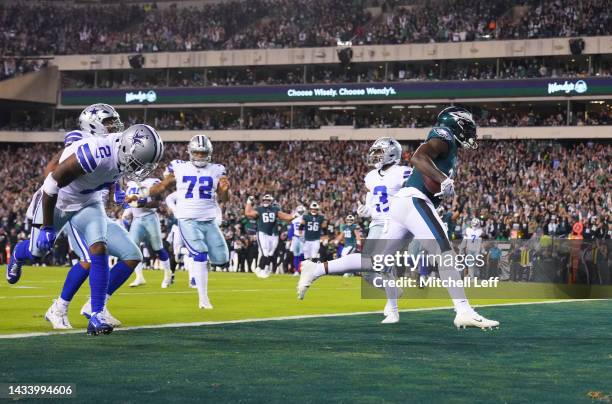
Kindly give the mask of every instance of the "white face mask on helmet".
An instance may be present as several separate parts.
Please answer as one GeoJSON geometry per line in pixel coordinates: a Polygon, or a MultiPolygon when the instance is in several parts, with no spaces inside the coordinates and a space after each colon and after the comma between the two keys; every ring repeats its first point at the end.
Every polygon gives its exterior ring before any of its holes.
{"type": "Polygon", "coordinates": [[[122,133],[118,147],[118,158],[119,168],[122,173],[128,180],[141,181],[147,177],[154,171],[162,157],[164,150],[164,145],[159,135],[152,127],[142,124],[138,124],[130,127],[122,133]]]}
{"type": "Polygon", "coordinates": [[[207,136],[203,135],[194,135],[191,139],[188,145],[188,151],[190,159],[194,166],[199,167],[204,167],[211,162],[212,157],[213,147],[211,142],[207,136]]]}
{"type": "Polygon", "coordinates": [[[401,160],[402,149],[400,144],[394,139],[390,137],[383,137],[376,140],[369,150],[367,158],[367,164],[376,168],[379,169],[386,165],[399,163],[401,160]]]}
{"type": "Polygon", "coordinates": [[[309,209],[311,214],[313,215],[317,215],[319,211],[319,206],[317,202],[312,202],[310,205],[309,209]]]}
{"type": "Polygon", "coordinates": [[[105,135],[111,133],[116,133],[124,131],[124,125],[121,121],[118,113],[111,105],[99,103],[101,104],[94,104],[84,109],[81,113],[78,120],[80,129],[92,135],[105,135]]]}

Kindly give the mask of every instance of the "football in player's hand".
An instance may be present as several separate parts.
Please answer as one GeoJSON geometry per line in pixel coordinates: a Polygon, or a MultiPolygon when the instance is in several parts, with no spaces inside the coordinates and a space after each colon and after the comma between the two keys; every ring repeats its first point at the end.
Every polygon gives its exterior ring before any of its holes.
{"type": "Polygon", "coordinates": [[[431,194],[435,194],[441,191],[440,183],[427,176],[423,175],[423,182],[425,187],[431,194]]]}

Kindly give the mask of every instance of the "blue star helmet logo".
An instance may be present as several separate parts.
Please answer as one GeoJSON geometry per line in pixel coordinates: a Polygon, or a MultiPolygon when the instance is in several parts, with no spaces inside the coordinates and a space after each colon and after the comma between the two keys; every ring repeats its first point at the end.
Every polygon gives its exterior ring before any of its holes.
{"type": "Polygon", "coordinates": [[[143,140],[148,139],[148,135],[141,130],[137,130],[139,131],[136,131],[134,136],[133,139],[134,144],[139,144],[143,146],[144,146],[144,144],[143,140]]]}
{"type": "Polygon", "coordinates": [[[95,107],[91,109],[90,112],[93,116],[94,115],[98,112],[98,108],[97,110],[95,107]]]}

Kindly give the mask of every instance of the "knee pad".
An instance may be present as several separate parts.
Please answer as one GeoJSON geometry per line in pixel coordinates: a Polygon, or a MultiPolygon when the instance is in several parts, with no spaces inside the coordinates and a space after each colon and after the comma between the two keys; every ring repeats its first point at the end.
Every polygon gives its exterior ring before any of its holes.
{"type": "Polygon", "coordinates": [[[166,249],[164,248],[161,249],[157,251],[156,252],[158,256],[161,261],[165,261],[169,259],[169,255],[166,249]]]}
{"type": "Polygon", "coordinates": [[[202,253],[195,254],[193,257],[194,261],[197,262],[206,262],[208,259],[208,253],[206,252],[200,252],[202,253]]]}

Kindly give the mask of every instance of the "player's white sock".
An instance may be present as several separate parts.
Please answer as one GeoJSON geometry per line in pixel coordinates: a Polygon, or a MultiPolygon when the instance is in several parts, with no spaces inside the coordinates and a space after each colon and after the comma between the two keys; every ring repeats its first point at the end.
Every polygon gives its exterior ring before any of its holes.
{"type": "MultiPolygon", "coordinates": [[[[472,309],[467,298],[463,287],[447,287],[447,290],[453,302],[455,309],[458,312],[472,309]]],[[[460,273],[456,269],[452,267],[448,267],[440,266],[438,270],[441,280],[449,279],[453,280],[453,283],[461,279],[460,273]]]]}
{"type": "MultiPolygon", "coordinates": [[[[349,272],[356,272],[362,269],[361,266],[361,254],[356,253],[354,254],[350,254],[327,262],[328,270],[328,274],[341,274],[349,272]]],[[[323,275],[325,272],[322,264],[317,266],[316,275],[319,276],[323,275]],[[320,268],[323,272],[319,274],[319,270],[320,268]]]]}
{"type": "Polygon", "coordinates": [[[170,261],[169,258],[165,260],[159,260],[161,268],[162,269],[167,272],[171,271],[170,261]]]}
{"type": "Polygon", "coordinates": [[[58,299],[56,301],[57,306],[62,309],[65,310],[67,310],[69,306],[70,302],[65,300],[60,297],[58,297],[58,299]]]}
{"type": "Polygon", "coordinates": [[[137,280],[144,280],[143,268],[143,264],[141,263],[139,263],[136,267],[134,271],[137,278],[137,280]]]}
{"type": "Polygon", "coordinates": [[[208,273],[207,262],[193,261],[193,264],[191,265],[193,274],[196,284],[200,301],[208,300],[207,288],[208,286],[208,273]]]}

